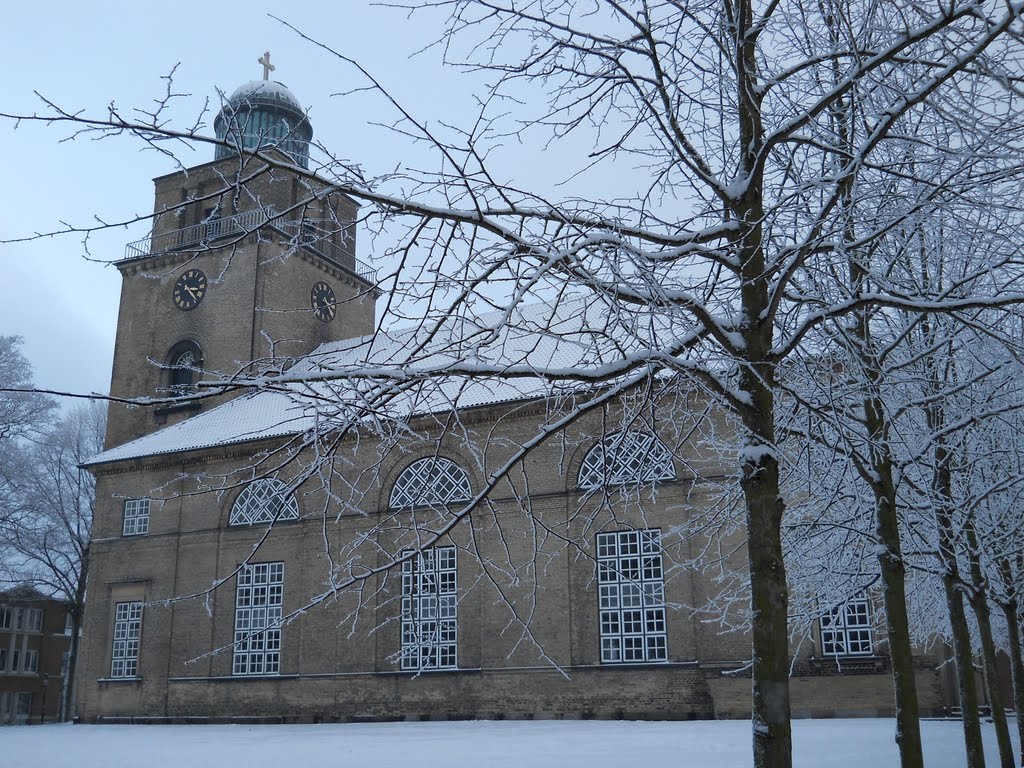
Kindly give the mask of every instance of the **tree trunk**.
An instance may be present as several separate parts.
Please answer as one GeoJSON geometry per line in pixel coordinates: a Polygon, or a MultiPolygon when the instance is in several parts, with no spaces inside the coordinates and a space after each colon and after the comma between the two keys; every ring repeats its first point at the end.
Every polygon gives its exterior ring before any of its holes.
{"type": "Polygon", "coordinates": [[[918,700],[905,592],[905,568],[902,552],[891,462],[887,458],[875,467],[880,479],[876,491],[877,534],[881,545],[879,556],[886,612],[886,622],[894,688],[897,726],[896,739],[900,752],[900,764],[902,768],[923,768],[923,752],[920,732],[918,700]]]}
{"type": "Polygon", "coordinates": [[[1020,765],[1024,768],[1024,651],[1022,651],[1018,606],[1012,571],[1008,560],[1001,559],[998,568],[1007,598],[1000,603],[1008,629],[1008,640],[1014,700],[1020,749],[1020,765]]]}
{"type": "MultiPolygon", "coordinates": [[[[788,587],[783,554],[781,530],[784,505],[780,492],[779,467],[776,451],[774,408],[774,367],[766,361],[771,344],[771,323],[750,321],[743,334],[751,361],[740,369],[740,388],[748,398],[749,406],[741,409],[745,432],[740,458],[741,484],[745,500],[752,617],[752,710],[754,768],[790,768],[792,760],[792,744],[790,714],[788,630],[788,587]]],[[[763,280],[753,279],[742,288],[747,318],[758,318],[767,304],[767,289],[763,280]]],[[[744,261],[755,274],[763,274],[763,260],[758,249],[744,261]]]]}
{"type": "Polygon", "coordinates": [[[739,232],[732,244],[738,257],[742,314],[743,361],[739,367],[739,388],[747,400],[739,409],[745,430],[740,458],[741,484],[745,500],[752,617],[752,711],[754,768],[790,768],[793,762],[790,711],[788,629],[788,587],[783,556],[781,529],[784,503],[781,497],[775,428],[775,362],[772,358],[774,324],[768,298],[772,279],[766,268],[763,240],[764,204],[762,152],[765,143],[760,104],[765,91],[759,81],[754,6],[749,0],[739,0],[734,7],[734,38],[740,145],[738,188],[743,191],[729,201],[739,232]]]}
{"type": "MultiPolygon", "coordinates": [[[[935,458],[934,490],[936,495],[935,515],[939,538],[939,557],[943,570],[943,584],[952,634],[952,641],[961,709],[968,768],[985,768],[985,762],[980,720],[978,695],[969,630],[965,610],[952,519],[952,481],[949,450],[940,441],[936,441],[935,458]]],[[[941,417],[936,408],[930,415],[933,431],[943,425],[938,423],[941,417]]]]}
{"type": "MultiPolygon", "coordinates": [[[[781,542],[781,522],[784,506],[779,494],[778,462],[772,453],[750,450],[742,462],[742,485],[746,501],[752,621],[752,707],[754,768],[783,768],[791,765],[792,747],[790,711],[788,632],[788,589],[781,542]]],[[[761,392],[762,396],[770,398],[771,392],[761,392]]]]}
{"type": "MultiPolygon", "coordinates": [[[[886,623],[894,689],[896,716],[896,736],[902,768],[923,768],[923,752],[920,733],[919,710],[905,590],[906,571],[902,551],[897,502],[887,416],[879,393],[881,368],[872,349],[870,322],[866,312],[861,312],[858,318],[857,334],[861,347],[859,351],[868,380],[863,402],[865,425],[870,443],[870,466],[874,475],[869,480],[875,499],[876,529],[879,545],[879,560],[886,614],[886,623]]],[[[854,260],[851,264],[851,275],[855,285],[862,289],[866,273],[854,260]]]]}
{"type": "Polygon", "coordinates": [[[973,591],[970,600],[971,605],[977,621],[982,652],[984,677],[997,738],[1001,768],[1014,768],[1013,751],[1001,695],[999,691],[995,646],[992,633],[990,612],[987,600],[985,579],[980,560],[980,552],[973,521],[969,517],[964,527],[969,549],[970,568],[973,591]]]}
{"type": "MultiPolygon", "coordinates": [[[[883,590],[896,711],[896,737],[902,768],[923,768],[923,753],[920,734],[919,711],[905,591],[905,566],[902,553],[888,420],[881,395],[882,368],[874,350],[869,312],[863,309],[854,315],[853,337],[856,343],[856,352],[866,377],[863,399],[864,423],[869,441],[871,477],[866,478],[874,494],[876,534],[880,545],[878,554],[883,590]]],[[[870,270],[861,259],[870,258],[857,249],[852,181],[843,188],[843,238],[848,247],[851,290],[855,295],[867,290],[870,270]]],[[[854,118],[854,105],[836,102],[835,117],[843,144],[850,144],[851,122],[854,118]]],[[[838,81],[839,73],[834,69],[838,81]]]]}
{"type": "Polygon", "coordinates": [[[84,606],[88,566],[88,550],[82,554],[79,582],[71,609],[72,633],[67,666],[60,705],[60,721],[65,721],[73,718],[75,714],[75,701],[77,685],[76,675],[82,622],[84,617],[84,606]]]}

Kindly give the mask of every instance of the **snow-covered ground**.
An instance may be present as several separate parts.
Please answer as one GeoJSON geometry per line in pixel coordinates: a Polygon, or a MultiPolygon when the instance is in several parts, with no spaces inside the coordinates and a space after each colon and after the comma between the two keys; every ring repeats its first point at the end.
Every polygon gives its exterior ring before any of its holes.
{"type": "MultiPolygon", "coordinates": [[[[178,726],[51,725],[0,729],[0,766],[7,768],[68,765],[84,768],[221,768],[228,766],[292,768],[319,766],[398,768],[629,768],[633,766],[702,768],[744,768],[750,765],[749,721],[660,722],[559,721],[509,722],[478,721],[342,725],[178,726]]],[[[899,765],[893,737],[894,721],[887,719],[795,720],[795,765],[804,768],[885,768],[899,765]]],[[[962,768],[965,762],[961,724],[950,721],[924,721],[922,727],[927,768],[962,768]]],[[[991,724],[983,726],[988,766],[997,766],[996,744],[991,724]]],[[[1010,720],[1016,749],[1015,722],[1010,720]]]]}

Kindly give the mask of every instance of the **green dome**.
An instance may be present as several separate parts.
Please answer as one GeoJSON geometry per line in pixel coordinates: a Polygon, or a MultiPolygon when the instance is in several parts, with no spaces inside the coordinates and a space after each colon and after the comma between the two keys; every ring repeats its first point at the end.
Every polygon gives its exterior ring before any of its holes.
{"type": "Polygon", "coordinates": [[[235,90],[215,118],[214,126],[217,139],[229,143],[216,147],[215,160],[234,155],[238,147],[251,151],[274,147],[289,155],[299,166],[308,167],[309,147],[313,132],[302,105],[287,87],[277,81],[258,80],[245,83],[235,90]]]}

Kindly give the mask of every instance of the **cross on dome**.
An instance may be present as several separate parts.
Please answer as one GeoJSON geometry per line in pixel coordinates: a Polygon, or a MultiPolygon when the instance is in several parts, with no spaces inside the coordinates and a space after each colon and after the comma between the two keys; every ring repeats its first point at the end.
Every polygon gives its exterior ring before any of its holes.
{"type": "Polygon", "coordinates": [[[257,60],[263,67],[263,80],[265,81],[269,80],[269,74],[277,69],[274,65],[270,63],[270,54],[268,50],[257,60]]]}

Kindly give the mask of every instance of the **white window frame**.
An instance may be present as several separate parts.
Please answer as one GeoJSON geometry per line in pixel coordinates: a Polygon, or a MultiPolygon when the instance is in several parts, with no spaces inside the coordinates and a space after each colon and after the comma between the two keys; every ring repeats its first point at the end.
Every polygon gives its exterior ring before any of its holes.
{"type": "Polygon", "coordinates": [[[43,610],[38,608],[31,608],[28,613],[28,625],[25,631],[36,632],[41,632],[43,623],[43,610]]]}
{"type": "Polygon", "coordinates": [[[469,501],[472,497],[472,491],[468,473],[459,464],[448,458],[431,456],[411,462],[400,474],[396,480],[389,498],[389,508],[394,510],[413,508],[438,508],[469,501]]]}
{"type": "Polygon", "coordinates": [[[299,510],[294,495],[289,493],[287,485],[276,478],[260,478],[248,484],[241,492],[233,505],[229,518],[229,526],[249,526],[257,524],[272,524],[276,522],[299,519],[299,510]]]}
{"type": "Polygon", "coordinates": [[[671,451],[655,434],[630,431],[607,436],[592,447],[581,463],[577,486],[586,492],[614,486],[649,484],[676,479],[676,473],[671,451]]]}
{"type": "Polygon", "coordinates": [[[457,552],[454,545],[402,552],[406,559],[402,561],[401,642],[400,665],[402,670],[416,672],[457,668],[458,628],[458,615],[457,552]]]}
{"type": "Polygon", "coordinates": [[[138,666],[140,654],[141,632],[143,605],[141,601],[116,602],[114,622],[110,678],[115,679],[132,679],[138,677],[138,666]]]}
{"type": "Polygon", "coordinates": [[[12,614],[13,612],[11,608],[6,606],[0,606],[0,630],[9,630],[12,626],[12,614]]]}
{"type": "Polygon", "coordinates": [[[150,498],[134,498],[125,500],[124,505],[122,536],[136,536],[149,534],[150,498]]]}
{"type": "Polygon", "coordinates": [[[37,649],[27,649],[23,652],[22,665],[22,672],[30,674],[38,672],[39,652],[37,649]]]}
{"type": "Polygon", "coordinates": [[[284,563],[279,562],[249,564],[240,566],[237,576],[232,671],[233,676],[265,676],[278,675],[280,671],[284,563]]]}
{"type": "Polygon", "coordinates": [[[663,663],[668,661],[666,606],[665,602],[663,552],[660,529],[640,529],[597,533],[596,539],[600,656],[602,664],[663,663]]]}
{"type": "Polygon", "coordinates": [[[853,656],[870,656],[874,654],[873,628],[871,622],[870,602],[867,596],[862,594],[851,598],[842,604],[831,608],[819,617],[819,630],[822,655],[828,657],[853,656]]]}

